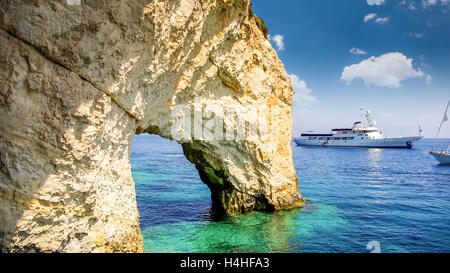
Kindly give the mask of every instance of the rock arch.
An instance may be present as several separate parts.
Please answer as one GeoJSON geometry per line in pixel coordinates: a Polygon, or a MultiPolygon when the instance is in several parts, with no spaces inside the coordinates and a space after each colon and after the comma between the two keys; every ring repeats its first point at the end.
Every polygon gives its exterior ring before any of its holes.
{"type": "MultiPolygon", "coordinates": [[[[259,28],[251,11],[249,0],[214,0],[206,1],[184,0],[123,0],[119,1],[91,0],[74,1],[56,0],[41,1],[19,0],[2,0],[0,5],[0,245],[3,251],[111,252],[143,252],[135,194],[129,162],[131,140],[134,134],[146,132],[173,140],[174,108],[181,105],[194,110],[196,98],[204,105],[234,106],[249,110],[264,106],[267,112],[255,118],[266,121],[268,130],[251,135],[246,131],[242,139],[209,140],[192,138],[179,140],[188,159],[195,164],[203,181],[211,188],[214,205],[230,213],[259,209],[270,210],[296,208],[304,203],[298,189],[290,145],[291,115],[293,92],[289,77],[269,42],[259,28]]],[[[245,111],[239,115],[248,125],[255,117],[251,111],[245,111]]],[[[222,123],[227,123],[225,116],[217,116],[222,123]]]]}

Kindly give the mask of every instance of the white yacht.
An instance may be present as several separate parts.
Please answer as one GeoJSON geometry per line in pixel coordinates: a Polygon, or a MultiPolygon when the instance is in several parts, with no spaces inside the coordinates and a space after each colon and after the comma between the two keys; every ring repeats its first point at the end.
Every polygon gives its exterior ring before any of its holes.
{"type": "Polygon", "coordinates": [[[448,117],[447,113],[450,106],[450,101],[449,99],[444,115],[437,133],[431,150],[430,149],[430,154],[437,160],[442,164],[450,164],[450,143],[448,146],[446,151],[442,150],[441,152],[434,151],[436,142],[440,132],[444,123],[448,121],[448,117]]]}
{"type": "Polygon", "coordinates": [[[412,148],[415,141],[417,141],[423,138],[418,131],[420,136],[402,137],[386,137],[377,129],[375,120],[371,116],[370,110],[365,110],[361,107],[362,116],[366,118],[368,123],[368,127],[363,126],[362,122],[355,122],[352,128],[332,129],[331,133],[314,133],[310,132],[301,134],[300,138],[294,138],[295,143],[300,146],[312,146],[335,147],[359,147],[382,148],[412,148]]]}

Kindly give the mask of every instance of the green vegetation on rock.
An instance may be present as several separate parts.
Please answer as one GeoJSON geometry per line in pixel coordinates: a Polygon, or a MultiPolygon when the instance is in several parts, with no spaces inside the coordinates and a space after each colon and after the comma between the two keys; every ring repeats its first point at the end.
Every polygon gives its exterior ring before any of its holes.
{"type": "Polygon", "coordinates": [[[205,166],[204,171],[208,178],[209,182],[215,185],[218,185],[223,186],[223,179],[217,176],[212,168],[208,167],[206,167],[205,166]]]}
{"type": "Polygon", "coordinates": [[[269,31],[269,30],[265,23],[263,19],[255,15],[254,15],[256,23],[258,27],[263,33],[266,38],[267,39],[268,39],[269,31]]]}
{"type": "Polygon", "coordinates": [[[250,2],[248,13],[249,11],[249,18],[254,17],[257,25],[258,27],[263,33],[266,38],[267,40],[269,35],[269,30],[265,23],[263,19],[255,15],[252,10],[252,5],[250,2]]]}

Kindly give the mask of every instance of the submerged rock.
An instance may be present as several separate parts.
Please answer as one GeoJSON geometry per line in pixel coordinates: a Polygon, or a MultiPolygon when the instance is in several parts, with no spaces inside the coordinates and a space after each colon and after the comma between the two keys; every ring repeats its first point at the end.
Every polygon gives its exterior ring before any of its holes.
{"type": "Polygon", "coordinates": [[[177,141],[183,145],[185,156],[198,168],[201,179],[210,187],[214,206],[227,213],[248,211],[253,209],[266,210],[291,209],[303,205],[292,160],[291,141],[291,115],[293,95],[291,81],[277,55],[249,9],[249,0],[171,1],[129,0],[114,1],[2,0],[0,4],[0,245],[2,252],[143,252],[143,246],[133,180],[129,161],[131,140],[135,133],[151,133],[177,141]]]}

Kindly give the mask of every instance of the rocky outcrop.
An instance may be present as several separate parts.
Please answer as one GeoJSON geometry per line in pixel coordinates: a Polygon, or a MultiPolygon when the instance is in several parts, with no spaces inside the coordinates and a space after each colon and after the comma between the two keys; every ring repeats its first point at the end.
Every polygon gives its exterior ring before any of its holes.
{"type": "Polygon", "coordinates": [[[15,252],[143,252],[135,194],[129,161],[131,140],[134,134],[149,133],[175,140],[182,144],[186,157],[197,166],[201,178],[211,189],[214,206],[229,213],[255,209],[270,210],[295,208],[303,203],[297,184],[290,145],[291,115],[293,92],[290,80],[276,54],[261,30],[261,23],[251,12],[249,0],[170,1],[144,0],[84,0],[80,1],[52,0],[1,0],[0,6],[0,246],[2,251],[15,252]]]}

